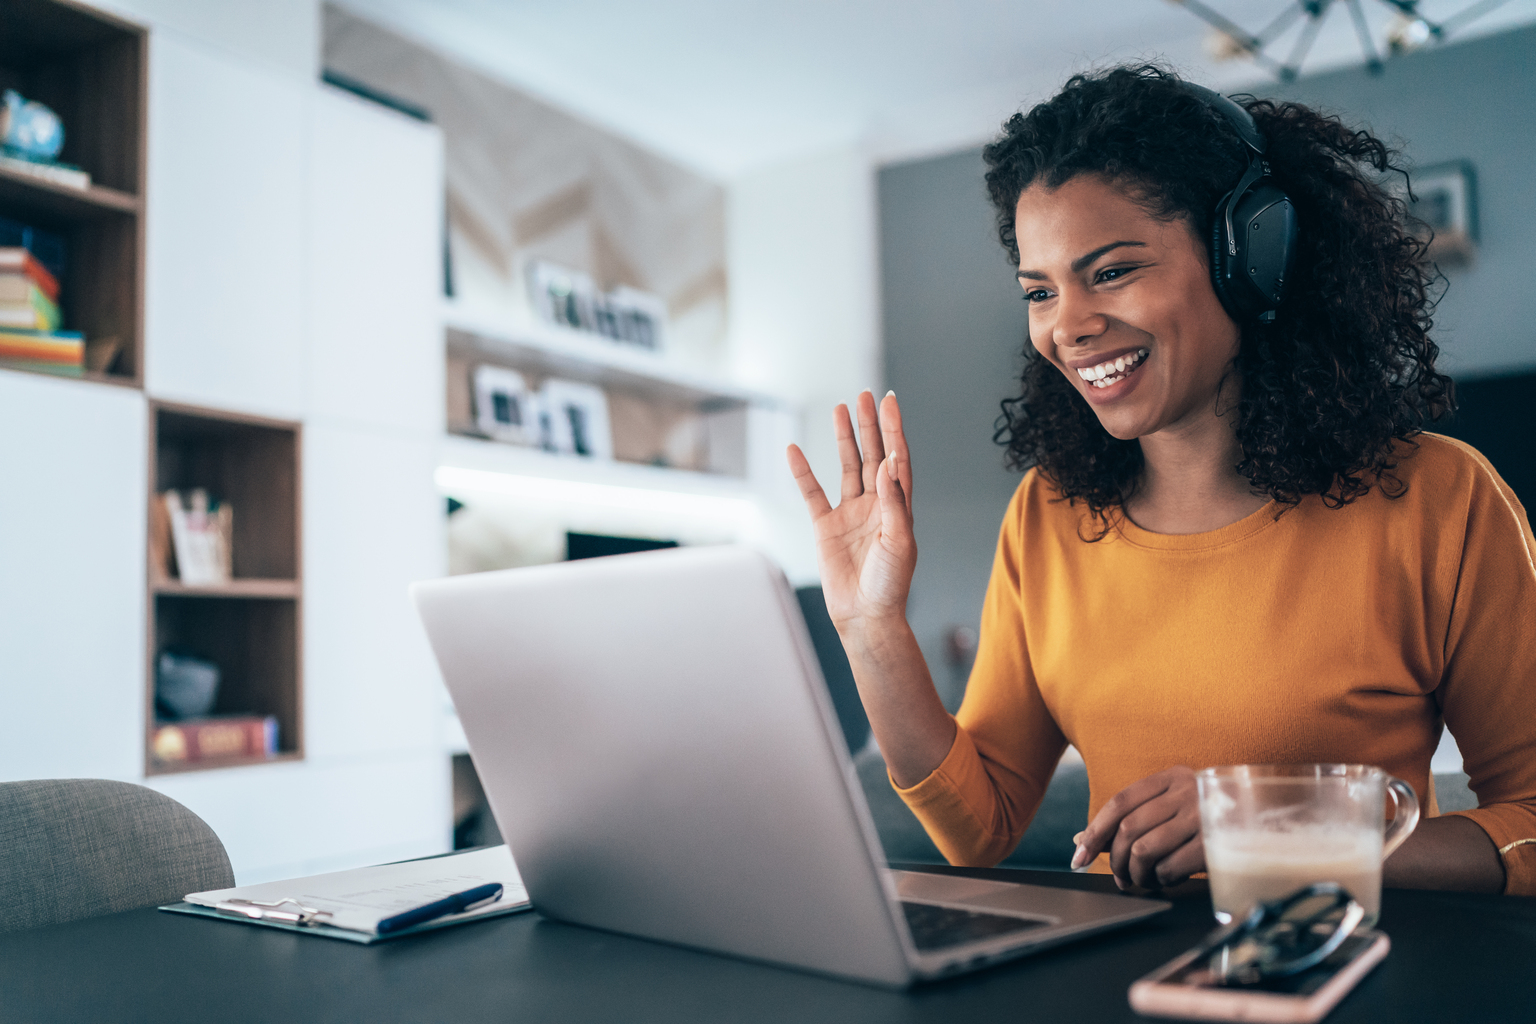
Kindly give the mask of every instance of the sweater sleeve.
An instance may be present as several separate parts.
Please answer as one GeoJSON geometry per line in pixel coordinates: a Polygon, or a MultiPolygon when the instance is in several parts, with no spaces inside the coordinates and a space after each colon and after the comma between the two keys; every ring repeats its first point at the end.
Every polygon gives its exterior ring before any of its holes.
{"type": "Polygon", "coordinates": [[[1009,855],[1021,839],[1038,808],[1067,742],[1044,703],[1031,668],[1020,600],[1024,495],[1030,484],[1032,473],[1015,495],[1004,520],[983,610],[977,655],[957,721],[956,737],[944,761],[926,778],[908,789],[896,788],[950,864],[991,867],[1009,855]]]}
{"type": "Polygon", "coordinates": [[[1479,807],[1462,813],[1485,830],[1498,850],[1505,869],[1507,894],[1536,895],[1536,545],[1527,515],[1511,490],[1481,455],[1467,447],[1475,461],[1462,553],[1445,644],[1445,674],[1435,694],[1447,727],[1456,739],[1479,807]]]}

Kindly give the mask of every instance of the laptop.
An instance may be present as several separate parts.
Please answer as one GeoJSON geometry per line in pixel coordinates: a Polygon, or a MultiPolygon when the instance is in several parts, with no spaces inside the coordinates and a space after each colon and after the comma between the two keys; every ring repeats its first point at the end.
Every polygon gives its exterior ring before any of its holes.
{"type": "Polygon", "coordinates": [[[413,585],[412,594],[465,731],[482,784],[536,910],[556,920],[893,987],[968,970],[1146,918],[1170,907],[1165,901],[889,869],[793,591],[772,561],[747,547],[684,548],[453,577],[413,585]]]}

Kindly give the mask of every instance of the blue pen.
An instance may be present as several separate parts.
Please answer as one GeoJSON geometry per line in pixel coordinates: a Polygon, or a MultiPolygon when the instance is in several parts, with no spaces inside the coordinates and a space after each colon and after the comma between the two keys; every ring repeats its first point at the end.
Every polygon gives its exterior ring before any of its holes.
{"type": "Polygon", "coordinates": [[[395,932],[448,915],[464,912],[500,899],[504,890],[502,883],[492,882],[444,898],[381,920],[377,926],[377,933],[383,935],[395,932]]]}

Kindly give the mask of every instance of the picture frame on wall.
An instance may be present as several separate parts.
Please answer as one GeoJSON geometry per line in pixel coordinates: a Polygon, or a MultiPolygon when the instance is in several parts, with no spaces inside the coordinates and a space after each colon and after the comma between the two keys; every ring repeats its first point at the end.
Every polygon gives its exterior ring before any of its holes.
{"type": "Polygon", "coordinates": [[[604,460],[613,459],[613,442],[607,398],[603,390],[594,385],[552,378],[544,383],[540,395],[546,448],[558,453],[604,460]]]}
{"type": "Polygon", "coordinates": [[[547,322],[572,329],[592,332],[598,330],[593,303],[599,292],[591,276],[544,261],[534,261],[528,265],[526,272],[531,304],[541,319],[547,322]]]}
{"type": "Polygon", "coordinates": [[[1410,221],[1417,233],[1429,240],[1428,256],[1438,264],[1449,266],[1469,264],[1476,257],[1477,244],[1476,175],[1469,161],[1451,161],[1420,168],[1411,174],[1412,197],[1405,195],[1410,221]]]}
{"type": "Polygon", "coordinates": [[[667,317],[666,303],[658,295],[621,285],[606,296],[614,321],[611,337],[653,351],[661,349],[667,317]]]}
{"type": "Polygon", "coordinates": [[[484,364],[473,369],[473,386],[476,426],[479,431],[494,440],[521,445],[538,445],[541,439],[539,397],[529,389],[521,373],[506,367],[484,364]]]}
{"type": "Polygon", "coordinates": [[[601,291],[589,275],[544,261],[533,261],[525,268],[530,301],[539,318],[548,323],[601,336],[609,340],[656,352],[663,348],[668,314],[666,302],[658,295],[625,285],[620,285],[607,292],[601,291]]]}

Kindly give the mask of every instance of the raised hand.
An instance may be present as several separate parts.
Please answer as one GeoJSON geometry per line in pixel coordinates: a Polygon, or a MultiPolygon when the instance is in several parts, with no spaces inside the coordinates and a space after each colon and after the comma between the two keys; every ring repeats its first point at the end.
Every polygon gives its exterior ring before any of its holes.
{"type": "Polygon", "coordinates": [[[857,440],[847,406],[839,405],[834,412],[834,427],[842,469],[840,502],[833,508],[797,445],[788,447],[788,461],[812,518],[824,594],[831,619],[845,637],[864,626],[903,617],[916,559],[911,507],[912,482],[910,462],[895,394],[888,393],[877,408],[872,394],[866,390],[856,399],[859,433],[857,440]]]}

